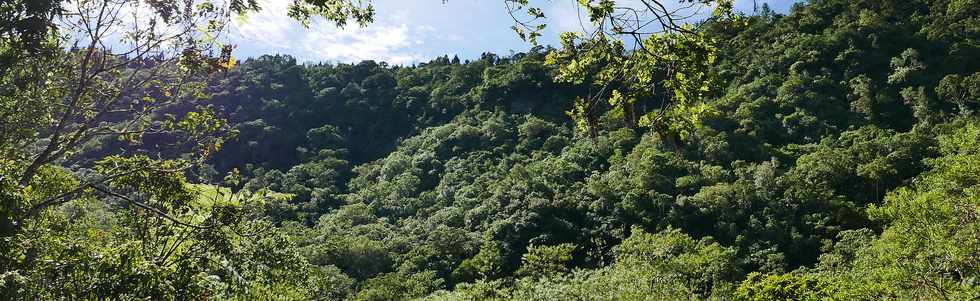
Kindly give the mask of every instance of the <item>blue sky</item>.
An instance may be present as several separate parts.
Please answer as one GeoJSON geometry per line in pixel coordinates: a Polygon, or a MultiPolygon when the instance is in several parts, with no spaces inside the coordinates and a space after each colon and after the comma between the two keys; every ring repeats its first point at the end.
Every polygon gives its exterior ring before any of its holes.
{"type": "MultiPolygon", "coordinates": [[[[429,0],[373,0],[377,12],[374,24],[362,28],[354,25],[341,29],[324,22],[315,22],[307,29],[286,16],[287,0],[259,0],[264,10],[235,21],[230,32],[230,42],[238,45],[236,56],[247,57],[265,54],[289,54],[304,62],[354,62],[370,59],[398,64],[408,64],[425,61],[441,55],[458,55],[463,59],[472,59],[487,51],[503,55],[529,49],[530,45],[520,40],[510,28],[513,22],[501,0],[429,0]]],[[[537,1],[546,13],[548,27],[541,40],[542,44],[556,44],[558,32],[581,30],[575,0],[537,1]]],[[[776,11],[787,12],[796,0],[756,0],[760,5],[765,2],[776,11]]],[[[736,0],[737,10],[752,11],[753,0],[736,0]]]]}

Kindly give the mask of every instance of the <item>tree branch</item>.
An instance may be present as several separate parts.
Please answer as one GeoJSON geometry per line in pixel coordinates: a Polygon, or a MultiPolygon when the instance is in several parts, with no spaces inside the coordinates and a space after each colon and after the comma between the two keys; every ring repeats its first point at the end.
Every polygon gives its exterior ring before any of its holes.
{"type": "Polygon", "coordinates": [[[216,224],[205,226],[195,225],[183,222],[158,209],[123,195],[112,191],[105,187],[97,185],[91,185],[92,188],[103,193],[126,201],[130,203],[153,213],[178,225],[201,230],[214,228],[219,225],[216,224]]]}

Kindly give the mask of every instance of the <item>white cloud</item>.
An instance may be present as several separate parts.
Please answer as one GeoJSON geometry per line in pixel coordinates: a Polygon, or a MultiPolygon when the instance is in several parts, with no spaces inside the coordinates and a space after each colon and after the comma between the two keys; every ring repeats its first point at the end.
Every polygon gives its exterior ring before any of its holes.
{"type": "Polygon", "coordinates": [[[393,64],[405,64],[421,60],[422,56],[413,50],[413,41],[419,40],[422,35],[433,32],[434,28],[421,26],[411,27],[398,16],[386,18],[387,22],[380,20],[364,28],[353,24],[341,29],[328,22],[314,21],[307,29],[286,15],[288,1],[276,1],[266,0],[261,3],[262,11],[234,21],[230,32],[232,43],[243,45],[258,53],[271,53],[275,52],[295,55],[299,60],[313,62],[317,61],[356,62],[367,59],[386,61],[393,64]]]}
{"type": "MultiPolygon", "coordinates": [[[[506,53],[512,49],[523,50],[530,46],[522,41],[509,28],[513,23],[500,0],[453,0],[446,2],[435,0],[403,0],[373,1],[377,10],[376,22],[365,28],[352,24],[342,30],[326,22],[315,22],[307,29],[286,15],[287,7],[291,0],[260,0],[263,10],[243,20],[235,20],[230,32],[230,42],[239,45],[236,54],[240,56],[252,56],[275,53],[291,54],[301,61],[312,62],[320,61],[355,62],[366,59],[381,60],[396,64],[408,64],[431,59],[446,54],[458,54],[465,58],[477,58],[483,51],[506,53]]],[[[545,44],[556,44],[559,32],[572,31],[592,30],[586,15],[581,24],[577,1],[570,0],[536,0],[537,5],[546,10],[548,28],[541,40],[545,44]]],[[[796,0],[756,0],[760,3],[765,2],[785,8],[796,0]]],[[[738,9],[751,10],[752,0],[737,0],[738,9]]],[[[634,7],[639,5],[638,0],[619,0],[619,5],[634,7]]],[[[682,6],[681,1],[664,1],[670,10],[682,6]]],[[[710,13],[710,9],[703,9],[702,15],[710,13]]],[[[695,12],[686,10],[689,15],[695,12]]]]}
{"type": "Polygon", "coordinates": [[[330,29],[326,30],[320,29],[309,30],[300,40],[300,52],[315,58],[347,62],[374,59],[382,60],[397,64],[408,63],[419,59],[418,55],[412,54],[409,49],[412,44],[409,38],[409,28],[406,24],[392,25],[385,25],[375,24],[368,28],[347,28],[342,30],[330,29]]]}
{"type": "MultiPolygon", "coordinates": [[[[567,32],[590,33],[596,29],[590,21],[586,11],[576,1],[553,1],[547,12],[548,22],[551,29],[554,33],[567,32]]],[[[663,1],[664,7],[677,17],[684,17],[675,21],[679,23],[691,22],[702,19],[710,14],[712,7],[706,7],[700,4],[692,4],[682,3],[678,1],[663,1]]],[[[649,10],[640,0],[616,0],[617,7],[625,7],[634,9],[641,14],[636,17],[645,21],[654,20],[654,15],[645,12],[649,10]]],[[[658,31],[660,26],[653,22],[644,27],[644,31],[658,31]]]]}
{"type": "Polygon", "coordinates": [[[548,25],[552,31],[556,33],[565,32],[588,32],[594,30],[594,28],[589,21],[587,16],[584,16],[578,3],[571,1],[554,1],[546,14],[548,25]]]}

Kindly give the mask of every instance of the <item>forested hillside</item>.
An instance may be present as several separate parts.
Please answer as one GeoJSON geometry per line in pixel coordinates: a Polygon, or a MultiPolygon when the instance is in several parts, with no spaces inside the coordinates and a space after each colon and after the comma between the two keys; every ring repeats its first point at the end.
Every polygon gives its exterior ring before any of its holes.
{"type": "Polygon", "coordinates": [[[40,170],[26,191],[15,176],[22,168],[13,157],[0,161],[4,241],[0,243],[0,295],[16,299],[101,298],[391,300],[652,300],[685,299],[785,300],[970,300],[980,298],[980,62],[980,2],[973,0],[812,0],[780,15],[764,7],[734,24],[708,22],[697,33],[716,43],[717,56],[705,71],[713,86],[697,114],[667,127],[639,126],[635,117],[662,105],[656,98],[603,102],[588,128],[575,115],[575,98],[593,89],[586,84],[561,79],[555,48],[543,47],[512,55],[487,54],[473,60],[445,57],[405,67],[370,60],[355,64],[302,64],[286,54],[245,59],[217,75],[200,79],[202,97],[186,97],[165,107],[166,115],[200,114],[205,126],[170,125],[184,132],[145,135],[140,143],[112,138],[90,140],[81,151],[40,170]],[[55,203],[88,175],[123,169],[130,165],[157,165],[152,171],[122,174],[115,186],[151,198],[177,221],[147,213],[152,210],[91,184],[104,194],[61,203],[40,214],[18,204],[55,203]],[[225,137],[203,147],[180,138],[217,132],[225,137]],[[179,170],[180,160],[198,160],[205,164],[179,170]],[[23,219],[17,214],[43,215],[45,219],[23,219]],[[176,151],[174,146],[192,147],[192,153],[176,151]],[[221,225],[204,231],[194,225],[221,225]]]}

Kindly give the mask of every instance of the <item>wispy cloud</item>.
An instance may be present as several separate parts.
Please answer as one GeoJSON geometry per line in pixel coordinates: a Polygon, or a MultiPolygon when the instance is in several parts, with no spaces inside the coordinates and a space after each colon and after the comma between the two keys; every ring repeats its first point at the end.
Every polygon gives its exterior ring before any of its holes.
{"type": "Polygon", "coordinates": [[[553,34],[564,32],[575,32],[582,33],[594,30],[585,12],[581,11],[579,4],[571,1],[559,1],[553,2],[546,13],[548,25],[553,34]]]}
{"type": "MultiPolygon", "coordinates": [[[[325,61],[342,62],[355,62],[363,60],[375,60],[398,64],[408,64],[432,59],[438,56],[458,54],[463,58],[478,58],[481,53],[489,51],[501,54],[529,49],[530,45],[518,39],[510,28],[514,24],[501,0],[453,0],[446,2],[435,0],[402,0],[374,1],[377,11],[376,23],[363,28],[353,25],[343,29],[322,21],[314,21],[308,29],[287,16],[287,7],[291,0],[261,0],[262,11],[234,21],[229,33],[231,42],[239,45],[237,56],[252,56],[273,53],[290,54],[305,62],[325,61]]],[[[559,32],[590,30],[591,26],[583,11],[579,11],[577,2],[572,0],[536,0],[546,11],[548,28],[540,41],[545,44],[557,45],[559,32]]],[[[784,11],[797,0],[756,0],[760,5],[766,1],[778,11],[784,11]]],[[[736,6],[740,11],[751,12],[754,0],[736,0],[736,6]]],[[[669,9],[676,9],[683,5],[679,1],[665,1],[669,9]]],[[[622,6],[638,6],[638,0],[619,0],[622,6]]],[[[705,9],[701,14],[708,14],[711,9],[705,9]]]]}
{"type": "Polygon", "coordinates": [[[248,54],[271,53],[280,53],[291,54],[303,61],[357,62],[363,60],[380,60],[395,64],[407,64],[424,58],[412,48],[412,44],[423,36],[434,31],[431,26],[411,26],[401,17],[391,16],[365,27],[350,25],[345,28],[338,28],[329,22],[315,21],[307,28],[286,15],[288,1],[275,1],[267,0],[262,2],[262,11],[234,21],[232,25],[230,35],[232,43],[248,46],[248,54]]]}
{"type": "MultiPolygon", "coordinates": [[[[595,26],[590,22],[587,11],[574,1],[553,1],[547,11],[549,25],[553,33],[568,32],[590,33],[595,30],[595,26]]],[[[707,6],[696,3],[684,3],[676,1],[663,1],[663,8],[673,14],[677,23],[695,22],[703,19],[708,16],[713,9],[713,6],[707,6]]],[[[617,7],[635,9],[639,14],[635,17],[641,20],[651,20],[655,18],[654,14],[646,13],[649,9],[641,0],[617,0],[617,7]]],[[[645,32],[660,31],[659,25],[655,22],[644,27],[645,32]]],[[[738,0],[739,3],[748,1],[751,5],[751,0],[738,0]]],[[[659,10],[660,6],[654,7],[659,10]]]]}

